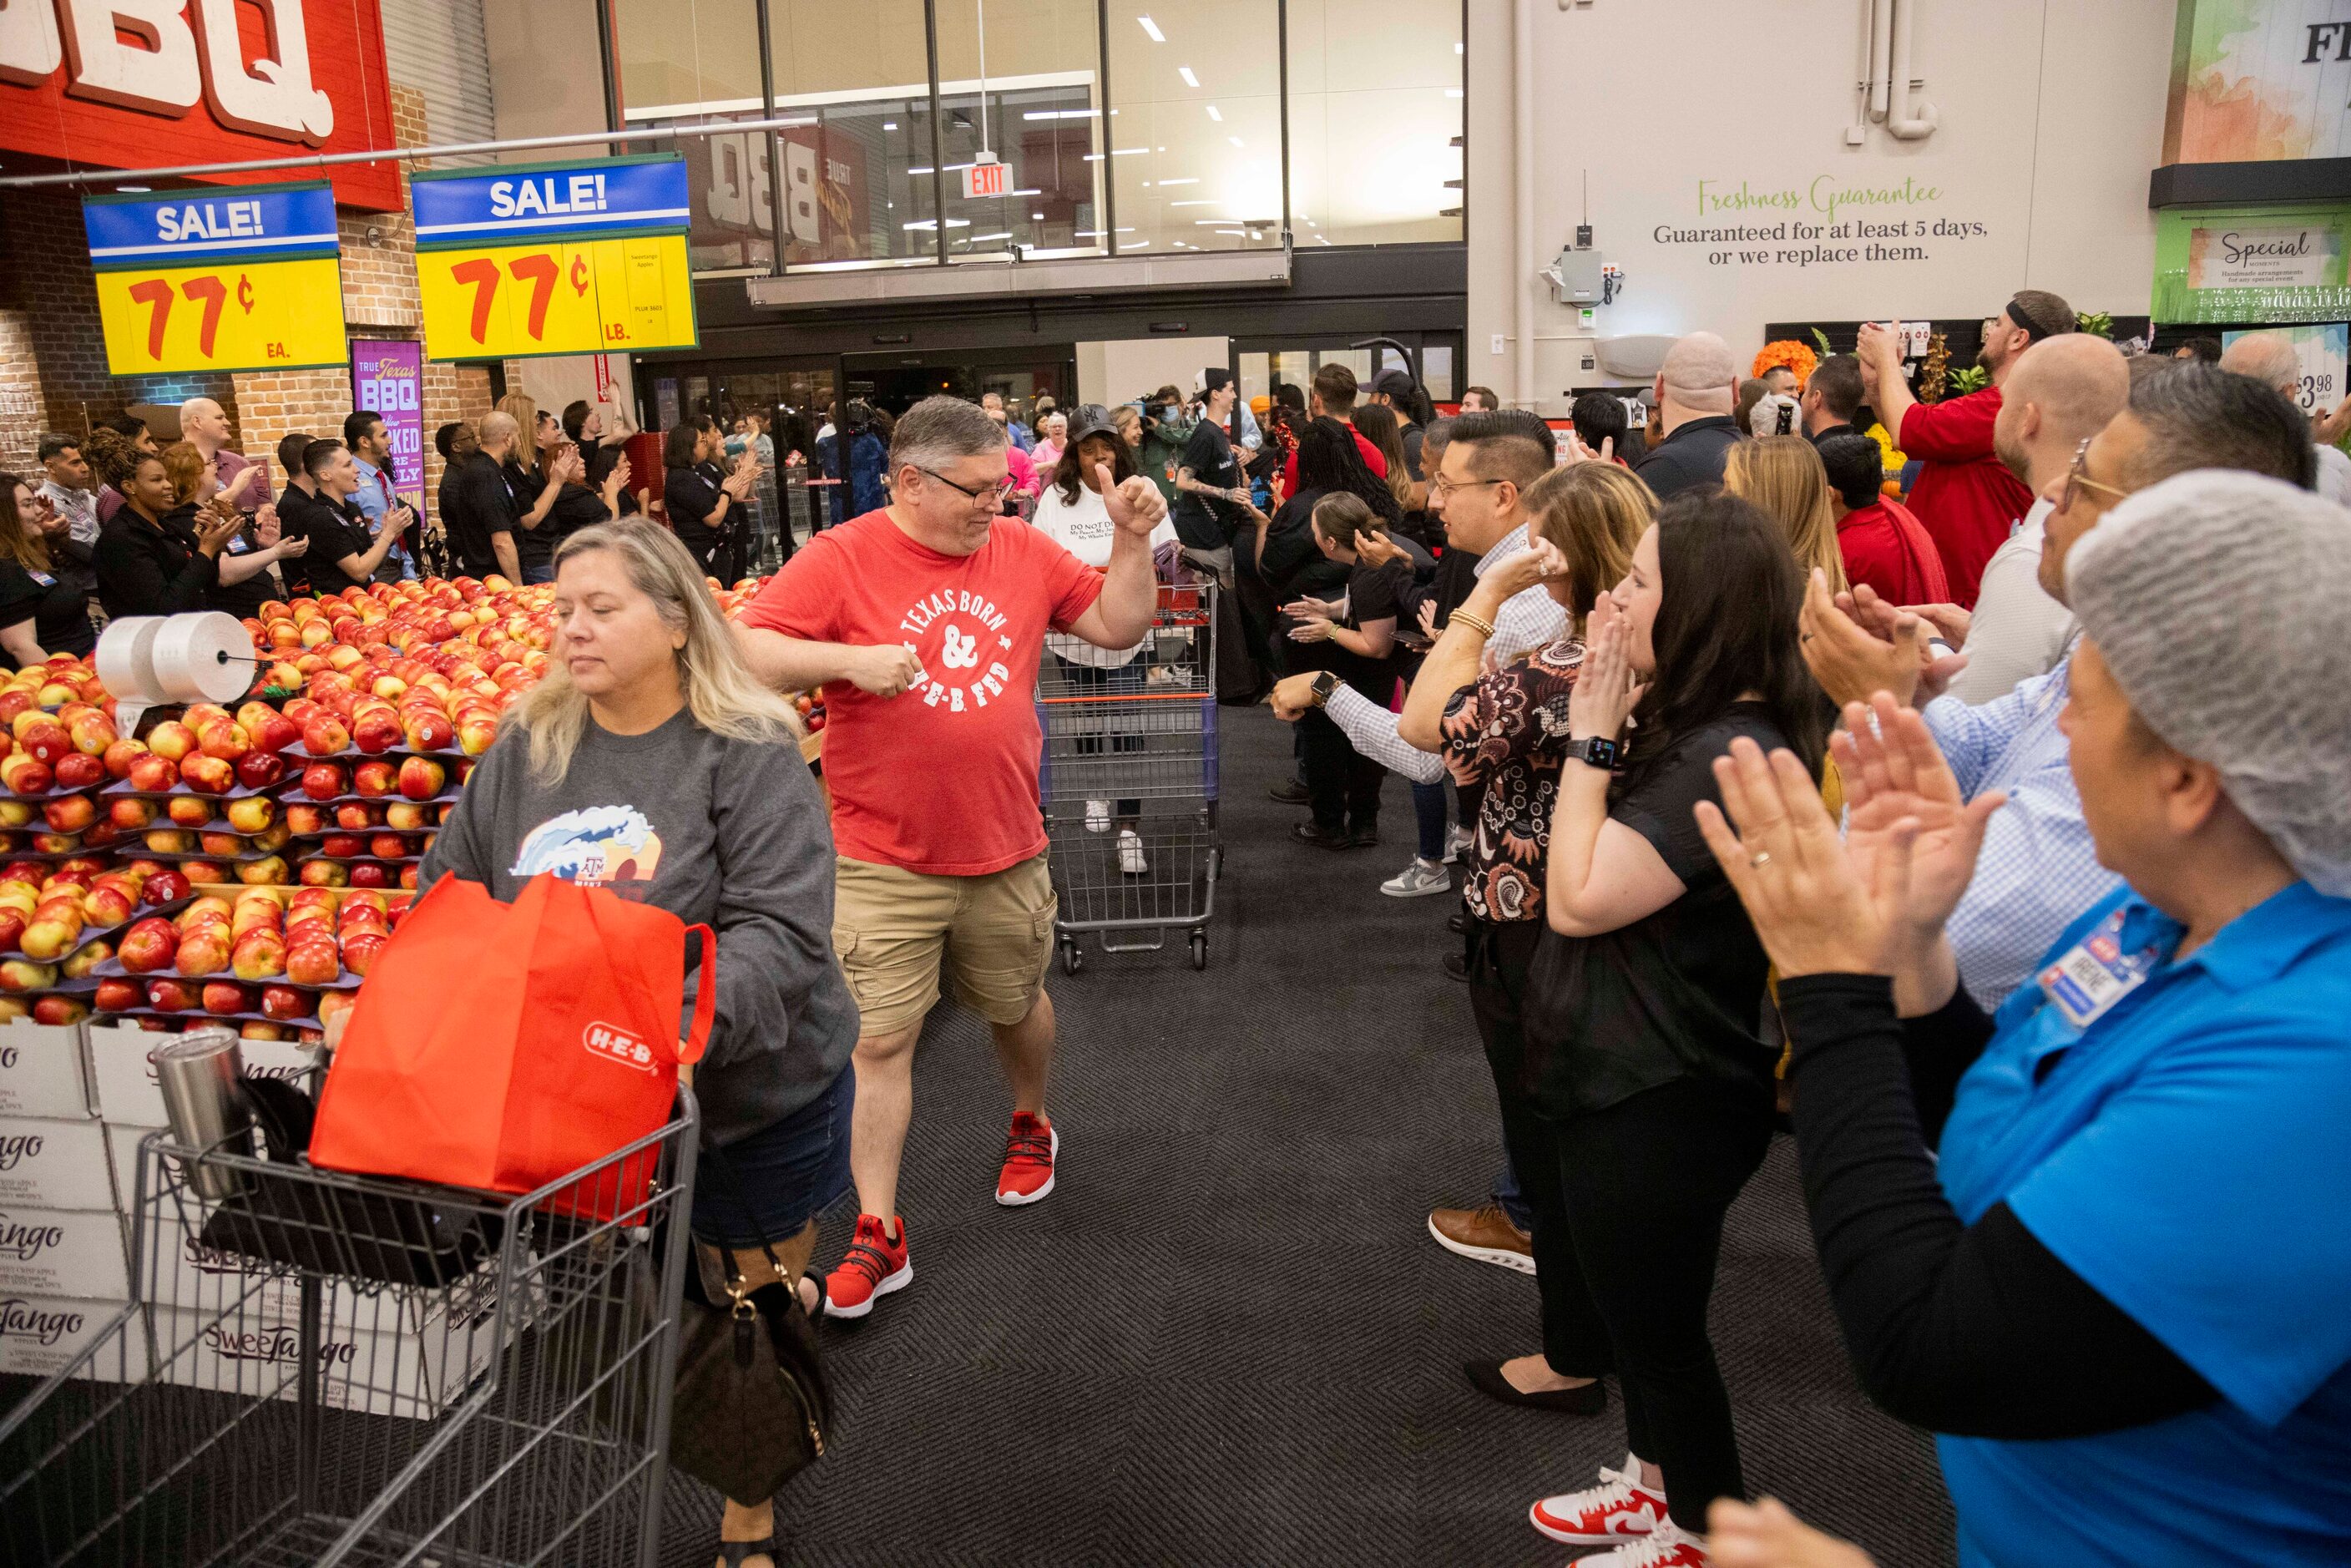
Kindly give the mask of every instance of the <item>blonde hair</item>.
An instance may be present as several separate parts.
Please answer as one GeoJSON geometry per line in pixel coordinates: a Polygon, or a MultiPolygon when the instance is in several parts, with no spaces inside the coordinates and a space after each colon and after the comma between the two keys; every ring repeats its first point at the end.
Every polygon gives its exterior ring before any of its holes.
{"type": "Polygon", "coordinates": [[[517,449],[509,456],[528,473],[536,476],[540,471],[541,453],[537,442],[539,411],[534,397],[523,392],[511,392],[496,401],[495,410],[515,419],[518,432],[517,449]]]}
{"type": "MultiPolygon", "coordinates": [[[[1569,566],[1570,629],[1579,636],[1595,601],[1627,574],[1640,537],[1654,522],[1658,503],[1651,488],[1630,470],[1612,462],[1588,461],[1547,471],[1527,489],[1524,497],[1531,536],[1539,536],[1559,549],[1569,566]]],[[[1507,657],[1527,650],[1505,650],[1507,657]]]]}
{"type": "MultiPolygon", "coordinates": [[[[685,636],[677,656],[679,680],[686,707],[698,727],[725,738],[761,743],[796,742],[801,731],[796,712],[782,697],[759,684],[741,657],[733,634],[710,596],[702,568],[670,531],[636,517],[590,526],[565,538],[553,554],[557,574],[566,561],[594,551],[609,551],[619,559],[635,587],[652,600],[664,626],[685,636]]],[[[552,787],[563,780],[588,723],[588,700],[559,661],[511,710],[512,720],[528,732],[531,770],[542,786],[552,787]]]]}
{"type": "Polygon", "coordinates": [[[1796,435],[1772,435],[1734,444],[1729,455],[1724,475],[1724,488],[1776,518],[1785,531],[1790,547],[1807,577],[1814,568],[1825,572],[1833,591],[1844,591],[1848,585],[1838,544],[1830,487],[1823,465],[1810,439],[1796,435]]]}

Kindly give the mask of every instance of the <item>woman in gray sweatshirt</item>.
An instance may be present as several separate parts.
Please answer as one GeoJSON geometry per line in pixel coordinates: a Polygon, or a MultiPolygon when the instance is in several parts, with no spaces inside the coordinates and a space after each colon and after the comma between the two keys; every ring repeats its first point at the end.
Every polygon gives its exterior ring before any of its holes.
{"type": "MultiPolygon", "coordinates": [[[[511,902],[532,877],[546,873],[654,904],[717,932],[716,1021],[692,1082],[704,1112],[704,1155],[691,1206],[704,1277],[721,1276],[715,1249],[729,1248],[751,1287],[775,1279],[763,1242],[796,1281],[813,1252],[817,1214],[846,1190],[858,1013],[831,947],[835,851],[824,801],[796,745],[798,725],[788,705],[752,678],[708,594],[701,568],[667,529],[630,517],[581,529],[556,550],[555,640],[549,675],[507,713],[508,725],[477,768],[421,869],[422,888],[448,873],[482,883],[498,899],[511,902]]],[[[727,1501],[720,1532],[729,1563],[772,1561],[770,1500],[727,1501]]],[[[687,979],[686,1015],[704,979],[695,955],[687,979]]]]}

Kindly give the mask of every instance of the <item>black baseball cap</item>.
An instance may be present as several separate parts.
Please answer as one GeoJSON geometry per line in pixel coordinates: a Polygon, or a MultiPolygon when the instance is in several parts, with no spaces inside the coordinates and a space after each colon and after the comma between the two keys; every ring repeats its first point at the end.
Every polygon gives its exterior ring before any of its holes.
{"type": "Polygon", "coordinates": [[[1116,436],[1116,426],[1112,413],[1105,406],[1096,403],[1079,404],[1063,412],[1067,425],[1064,450],[1073,450],[1087,435],[1102,434],[1116,436]]]}
{"type": "Polygon", "coordinates": [[[1392,367],[1383,371],[1372,381],[1369,391],[1394,398],[1410,395],[1414,383],[1409,372],[1392,367]]]}

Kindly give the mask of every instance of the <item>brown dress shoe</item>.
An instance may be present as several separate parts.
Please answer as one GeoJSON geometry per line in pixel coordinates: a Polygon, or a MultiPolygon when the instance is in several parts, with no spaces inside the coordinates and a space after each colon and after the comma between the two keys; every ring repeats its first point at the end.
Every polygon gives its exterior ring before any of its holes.
{"type": "Polygon", "coordinates": [[[1439,1208],[1432,1211],[1427,1221],[1430,1234],[1445,1249],[1466,1258],[1532,1275],[1536,1271],[1530,1234],[1518,1228],[1497,1204],[1490,1202],[1475,1209],[1439,1208]]]}

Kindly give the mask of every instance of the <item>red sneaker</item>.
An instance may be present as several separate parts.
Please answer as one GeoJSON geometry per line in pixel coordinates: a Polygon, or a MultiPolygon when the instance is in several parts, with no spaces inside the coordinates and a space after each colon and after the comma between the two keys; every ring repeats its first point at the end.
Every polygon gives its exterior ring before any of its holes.
{"type": "Polygon", "coordinates": [[[825,1276],[826,1314],[832,1318],[859,1319],[871,1313],[876,1298],[902,1289],[911,1282],[912,1273],[904,1221],[893,1216],[898,1236],[893,1241],[881,1218],[861,1213],[850,1248],[841,1264],[825,1276]]]}
{"type": "Polygon", "coordinates": [[[1667,1499],[1641,1485],[1638,1461],[1628,1454],[1624,1471],[1602,1468],[1599,1486],[1541,1499],[1531,1509],[1531,1521],[1540,1532],[1557,1542],[1573,1544],[1607,1543],[1650,1536],[1667,1521],[1667,1499]]]}
{"type": "Polygon", "coordinates": [[[1053,1189],[1055,1159],[1058,1153],[1058,1134],[1045,1116],[1017,1111],[1011,1120],[1006,1159],[999,1176],[996,1200],[1001,1205],[1014,1207],[1042,1200],[1053,1189]]]}

